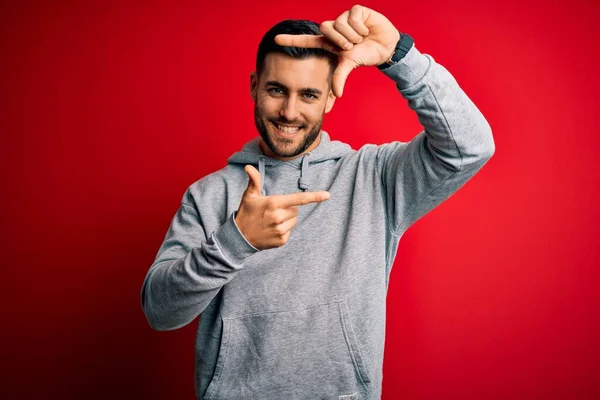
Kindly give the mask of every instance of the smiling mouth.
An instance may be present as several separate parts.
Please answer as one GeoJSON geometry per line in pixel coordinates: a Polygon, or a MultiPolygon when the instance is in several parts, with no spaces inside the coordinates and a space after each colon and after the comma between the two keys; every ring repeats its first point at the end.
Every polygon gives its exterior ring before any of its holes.
{"type": "Polygon", "coordinates": [[[284,125],[273,122],[272,123],[279,133],[284,136],[292,136],[294,135],[302,129],[302,126],[294,126],[284,125]]]}

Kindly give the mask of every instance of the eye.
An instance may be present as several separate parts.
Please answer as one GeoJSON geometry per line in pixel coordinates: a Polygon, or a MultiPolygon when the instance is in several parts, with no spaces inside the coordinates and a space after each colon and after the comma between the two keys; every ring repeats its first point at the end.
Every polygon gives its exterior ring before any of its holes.
{"type": "Polygon", "coordinates": [[[313,99],[317,99],[317,96],[311,93],[304,93],[303,96],[308,99],[313,100],[313,99]]]}
{"type": "Polygon", "coordinates": [[[273,94],[281,94],[283,93],[281,89],[276,87],[272,87],[267,89],[267,92],[273,94]]]}

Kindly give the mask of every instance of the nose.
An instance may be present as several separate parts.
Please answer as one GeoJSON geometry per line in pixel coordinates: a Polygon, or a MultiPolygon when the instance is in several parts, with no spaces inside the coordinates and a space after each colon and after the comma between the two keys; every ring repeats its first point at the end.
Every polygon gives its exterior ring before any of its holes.
{"type": "Polygon", "coordinates": [[[280,115],[285,118],[289,121],[293,121],[299,116],[299,112],[298,103],[295,96],[287,96],[282,105],[280,111],[280,115]]]}

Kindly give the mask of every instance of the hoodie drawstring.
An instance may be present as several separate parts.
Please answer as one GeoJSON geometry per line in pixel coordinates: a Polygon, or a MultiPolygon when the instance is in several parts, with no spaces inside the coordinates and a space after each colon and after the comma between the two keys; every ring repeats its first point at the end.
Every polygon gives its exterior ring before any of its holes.
{"type": "Polygon", "coordinates": [[[305,191],[308,191],[309,187],[308,168],[308,157],[311,153],[308,153],[303,156],[301,166],[301,175],[298,181],[298,184],[299,188],[305,191]]]}
{"type": "MultiPolygon", "coordinates": [[[[301,170],[300,177],[298,181],[298,187],[304,191],[308,191],[310,183],[309,182],[308,172],[309,164],[308,157],[310,154],[309,152],[302,157],[301,166],[301,170]]],[[[258,168],[261,180],[260,189],[261,194],[265,197],[266,193],[264,188],[265,176],[265,157],[260,155],[258,162],[258,168]]]]}
{"type": "Polygon", "coordinates": [[[264,157],[261,156],[258,163],[260,176],[261,180],[260,189],[261,194],[265,197],[266,193],[264,189],[265,173],[265,161],[264,157]]]}

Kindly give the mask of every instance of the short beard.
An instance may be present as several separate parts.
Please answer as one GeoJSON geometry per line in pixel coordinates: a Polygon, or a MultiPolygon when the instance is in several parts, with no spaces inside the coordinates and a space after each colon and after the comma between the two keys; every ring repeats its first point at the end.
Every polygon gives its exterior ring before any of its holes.
{"type": "MultiPolygon", "coordinates": [[[[280,152],[275,145],[268,133],[267,127],[265,125],[257,105],[255,103],[254,115],[256,127],[261,137],[271,151],[278,156],[287,158],[297,156],[303,153],[307,148],[311,146],[318,137],[322,127],[324,113],[319,121],[315,125],[311,131],[307,134],[302,144],[297,149],[290,152],[280,152]]],[[[272,122],[290,123],[288,121],[284,121],[280,119],[280,120],[272,122]]]]}

